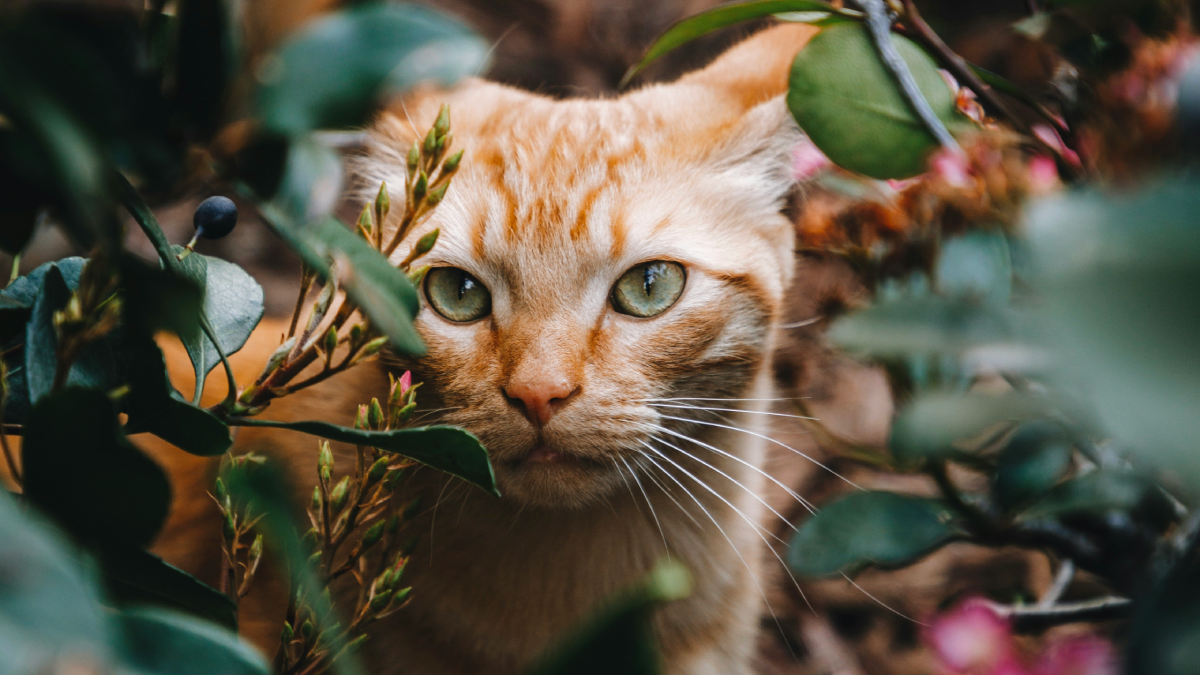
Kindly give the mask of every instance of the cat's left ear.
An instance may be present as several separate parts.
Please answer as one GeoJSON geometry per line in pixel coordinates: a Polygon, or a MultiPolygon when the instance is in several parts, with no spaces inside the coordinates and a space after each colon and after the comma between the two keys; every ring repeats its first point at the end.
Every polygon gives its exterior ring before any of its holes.
{"type": "Polygon", "coordinates": [[[795,185],[796,179],[793,167],[793,152],[804,140],[804,135],[787,108],[784,95],[780,95],[751,107],[725,136],[724,140],[713,147],[707,159],[710,166],[719,171],[732,187],[752,193],[760,202],[781,206],[795,185]]]}

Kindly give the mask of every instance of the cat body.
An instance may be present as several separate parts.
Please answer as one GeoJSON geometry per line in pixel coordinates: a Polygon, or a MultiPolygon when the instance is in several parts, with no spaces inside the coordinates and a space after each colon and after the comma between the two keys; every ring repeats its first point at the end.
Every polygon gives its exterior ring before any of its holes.
{"type": "MultiPolygon", "coordinates": [[[[749,673],[763,594],[762,482],[771,384],[770,354],[793,264],[792,224],[781,212],[792,185],[791,150],[801,135],[782,102],[790,60],[815,30],[790,24],[758,33],[707,68],[670,84],[650,86],[611,100],[556,100],[476,80],[448,92],[418,92],[378,120],[369,150],[354,166],[365,192],[405,183],[405,155],[419,130],[429,128],[441,103],[450,103],[454,148],[466,154],[442,205],[406,239],[407,243],[438,227],[438,244],[422,262],[459,273],[458,295],[488,293],[488,313],[452,321],[425,296],[416,323],[430,351],[418,359],[385,359],[273,404],[263,417],[274,419],[314,418],[349,424],[357,405],[386,394],[385,368],[413,370],[422,409],[437,410],[436,422],[466,427],[489,449],[502,499],[432,470],[417,471],[404,489],[427,500],[413,528],[422,538],[404,576],[414,588],[409,605],[376,629],[368,649],[371,672],[420,674],[519,673],[611,599],[643,579],[663,558],[681,562],[692,573],[692,594],[657,611],[654,621],[668,674],[749,673]],[[652,299],[666,269],[683,288],[669,306],[648,317],[622,312],[614,289],[629,273],[646,269],[632,289],[652,299]]],[[[314,440],[291,432],[243,429],[236,446],[277,454],[312,491],[314,440]]],[[[279,602],[250,598],[242,614],[248,631],[278,622],[279,602]]],[[[239,357],[270,352],[279,327],[267,325],[239,357]]],[[[160,548],[198,547],[168,533],[160,548]]],[[[200,512],[183,504],[176,514],[200,512]]]]}

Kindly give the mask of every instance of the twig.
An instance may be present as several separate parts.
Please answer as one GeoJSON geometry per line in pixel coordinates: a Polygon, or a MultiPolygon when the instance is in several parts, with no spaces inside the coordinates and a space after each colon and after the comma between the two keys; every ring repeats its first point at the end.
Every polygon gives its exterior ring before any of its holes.
{"type": "Polygon", "coordinates": [[[1061,564],[1054,580],[1051,586],[1035,606],[1038,609],[1050,609],[1055,605],[1069,586],[1074,577],[1075,571],[1075,567],[1074,563],[1071,559],[1067,558],[1062,560],[1061,564]]]}
{"type": "Polygon", "coordinates": [[[20,275],[20,267],[21,253],[18,253],[13,256],[11,263],[11,269],[7,285],[10,285],[18,279],[20,275]]]}
{"type": "Polygon", "coordinates": [[[1124,617],[1132,611],[1134,604],[1131,599],[1117,596],[1108,596],[1092,600],[1057,604],[1050,607],[1020,607],[988,602],[989,607],[999,615],[1010,619],[1015,630],[1026,632],[1037,631],[1063,624],[1102,621],[1124,617]]]}
{"type": "Polygon", "coordinates": [[[891,22],[884,0],[857,0],[866,14],[866,24],[873,43],[884,65],[889,71],[899,86],[904,97],[927,131],[944,147],[961,154],[963,150],[934,112],[918,86],[911,72],[899,53],[891,39],[891,22]]]}

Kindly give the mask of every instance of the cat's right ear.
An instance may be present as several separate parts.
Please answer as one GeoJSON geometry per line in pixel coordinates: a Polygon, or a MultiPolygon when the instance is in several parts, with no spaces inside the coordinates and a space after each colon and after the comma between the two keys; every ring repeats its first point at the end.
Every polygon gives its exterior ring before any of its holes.
{"type": "Polygon", "coordinates": [[[747,112],[759,105],[786,93],[791,65],[796,55],[820,29],[807,24],[786,23],[760,31],[726,51],[707,67],[687,75],[676,82],[680,85],[697,85],[708,88],[723,99],[747,112]]]}

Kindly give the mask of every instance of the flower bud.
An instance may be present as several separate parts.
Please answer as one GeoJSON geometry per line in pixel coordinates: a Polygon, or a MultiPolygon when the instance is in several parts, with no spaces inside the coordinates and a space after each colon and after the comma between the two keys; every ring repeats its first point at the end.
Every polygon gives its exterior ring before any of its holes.
{"type": "Polygon", "coordinates": [[[215,495],[218,502],[223,504],[228,499],[228,493],[225,487],[224,483],[220,477],[218,477],[215,482],[215,495]]]}
{"type": "Polygon", "coordinates": [[[363,209],[357,221],[357,227],[361,235],[366,239],[370,240],[373,230],[373,223],[371,213],[372,204],[366,204],[363,209]]]}
{"type": "Polygon", "coordinates": [[[223,535],[226,540],[232,541],[236,535],[236,529],[233,515],[231,509],[224,512],[223,531],[223,535]]]}
{"type": "Polygon", "coordinates": [[[393,585],[391,582],[391,569],[385,569],[376,579],[374,585],[374,590],[376,594],[383,594],[391,590],[393,585]]]}
{"type": "Polygon", "coordinates": [[[463,149],[459,151],[447,158],[442,167],[442,176],[447,176],[454,173],[458,168],[461,162],[464,153],[463,149]]]}
{"type": "Polygon", "coordinates": [[[450,113],[448,104],[443,103],[440,109],[433,128],[435,133],[438,138],[444,137],[449,130],[450,124],[450,113]]]}
{"type": "Polygon", "coordinates": [[[420,143],[418,140],[414,140],[413,145],[411,146],[406,159],[408,172],[410,176],[415,173],[420,162],[420,143]]]}
{"type": "Polygon", "coordinates": [[[361,540],[362,550],[366,550],[378,543],[384,532],[385,521],[378,521],[366,530],[361,540]]]}
{"type": "Polygon", "coordinates": [[[358,346],[362,339],[364,334],[364,328],[361,323],[357,323],[352,325],[349,332],[349,342],[352,349],[358,346]]]}
{"type": "Polygon", "coordinates": [[[386,182],[382,182],[374,204],[375,208],[375,220],[378,226],[382,228],[387,215],[390,210],[390,199],[386,182]]]}
{"type": "Polygon", "coordinates": [[[400,519],[397,514],[393,514],[387,521],[386,526],[386,530],[388,534],[393,534],[399,529],[400,519]]]}
{"type": "Polygon", "coordinates": [[[392,427],[398,426],[408,421],[411,417],[416,408],[416,402],[410,402],[399,408],[393,409],[392,419],[389,420],[392,427]]]}
{"type": "Polygon", "coordinates": [[[281,632],[281,643],[286,645],[294,639],[294,632],[290,623],[285,620],[281,632]]]}
{"type": "Polygon", "coordinates": [[[421,171],[413,187],[413,194],[414,202],[419,202],[424,199],[428,191],[428,175],[423,171],[421,171]]]}
{"type": "Polygon", "coordinates": [[[322,348],[327,355],[331,355],[337,347],[338,341],[338,336],[336,327],[330,326],[324,337],[322,348]]]}
{"type": "Polygon", "coordinates": [[[385,347],[389,339],[385,336],[382,336],[371,341],[364,345],[356,359],[362,359],[367,358],[376,354],[385,347]]]}
{"type": "MultiPolygon", "coordinates": [[[[419,239],[413,247],[413,252],[410,256],[411,259],[415,259],[428,253],[433,248],[437,241],[441,229],[434,229],[419,239]]],[[[431,193],[429,198],[433,199],[433,193],[431,193]]]]}
{"type": "Polygon", "coordinates": [[[429,265],[424,265],[412,271],[410,271],[408,275],[411,283],[415,286],[419,287],[427,273],[431,268],[429,265]]]}
{"type": "Polygon", "coordinates": [[[302,637],[306,640],[311,639],[315,630],[315,626],[312,621],[306,619],[301,626],[300,632],[302,637]]]}
{"type": "Polygon", "coordinates": [[[436,132],[436,130],[431,128],[424,140],[422,151],[424,156],[427,158],[433,156],[436,150],[438,138],[436,132]]]}
{"type": "Polygon", "coordinates": [[[330,507],[332,511],[336,512],[341,510],[345,505],[349,496],[349,476],[344,476],[335,486],[330,494],[330,507]]]}
{"type": "Polygon", "coordinates": [[[383,484],[384,489],[391,491],[404,473],[404,469],[396,469],[388,472],[384,477],[383,484]]]}
{"type": "Polygon", "coordinates": [[[419,542],[419,537],[414,536],[403,544],[400,550],[401,555],[406,558],[410,556],[415,550],[419,542]]]}
{"type": "Polygon", "coordinates": [[[297,337],[293,336],[281,344],[270,356],[259,380],[263,381],[281,365],[287,356],[295,346],[296,338],[297,337]]]}
{"type": "Polygon", "coordinates": [[[333,456],[330,447],[329,442],[322,440],[319,445],[318,465],[321,470],[331,470],[333,465],[333,456]]]}
{"type": "Polygon", "coordinates": [[[319,486],[314,486],[311,502],[311,510],[316,514],[321,513],[323,500],[319,486]]]}
{"type": "Polygon", "coordinates": [[[392,601],[397,605],[403,603],[408,597],[411,591],[411,587],[407,587],[397,590],[393,595],[392,601]]]}
{"type": "Polygon", "coordinates": [[[374,430],[379,430],[384,428],[385,422],[383,411],[378,399],[372,398],[368,411],[367,416],[369,427],[374,430]]]}
{"type": "Polygon", "coordinates": [[[372,465],[367,474],[367,484],[371,486],[383,478],[387,471],[388,457],[379,457],[372,465]]]}
{"type": "Polygon", "coordinates": [[[340,655],[351,654],[357,652],[369,637],[369,634],[362,634],[345,644],[345,646],[337,653],[340,655]]]}
{"type": "Polygon", "coordinates": [[[445,183],[431,190],[426,198],[427,203],[431,206],[435,206],[440,203],[444,197],[449,185],[449,179],[445,183]]]}
{"type": "Polygon", "coordinates": [[[252,571],[256,568],[261,558],[263,551],[263,538],[261,534],[257,534],[249,549],[248,558],[249,567],[252,571]]]}
{"type": "Polygon", "coordinates": [[[392,597],[392,592],[377,595],[369,601],[369,611],[372,613],[376,613],[382,611],[389,603],[392,597]]]}

